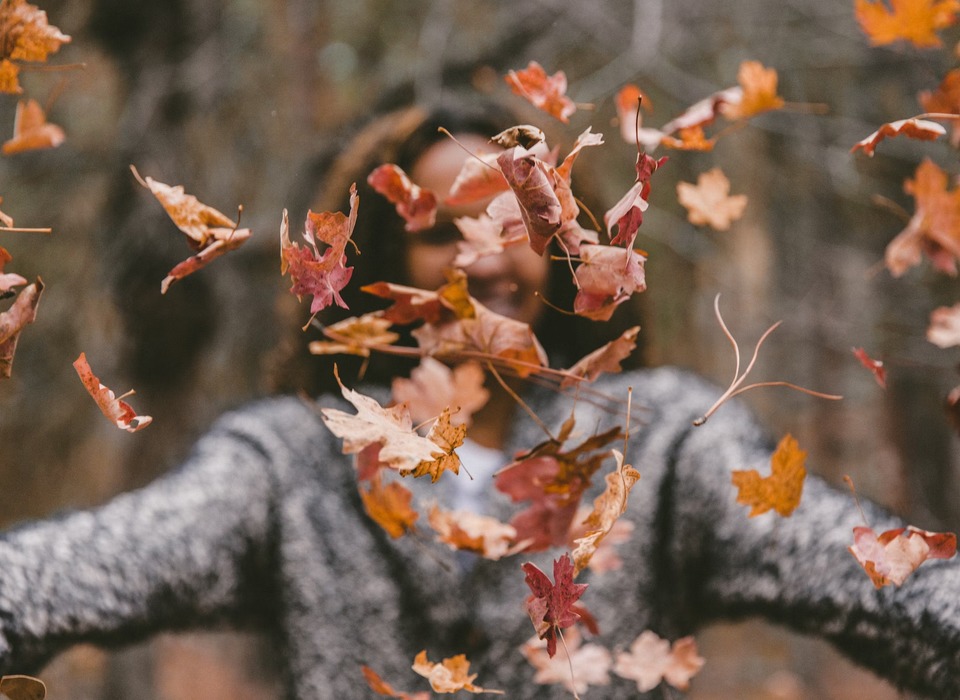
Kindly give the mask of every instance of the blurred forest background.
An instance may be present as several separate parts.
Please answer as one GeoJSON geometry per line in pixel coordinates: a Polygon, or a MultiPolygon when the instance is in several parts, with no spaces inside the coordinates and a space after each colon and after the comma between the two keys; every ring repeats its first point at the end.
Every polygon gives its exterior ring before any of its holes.
{"type": "MultiPolygon", "coordinates": [[[[0,383],[0,481],[6,525],[61,509],[97,505],[118,491],[140,486],[177,464],[200,433],[221,411],[267,391],[264,369],[289,325],[306,319],[279,274],[277,232],[283,207],[301,222],[308,203],[301,195],[312,158],[385,100],[408,93],[425,100],[465,83],[512,99],[501,75],[533,59],[570,77],[570,96],[595,108],[578,111],[568,129],[551,124],[551,142],[568,146],[588,124],[606,135],[607,145],[584,154],[577,169],[610,207],[633,181],[636,150],[619,139],[612,97],[625,82],[637,82],[649,95],[655,110],[646,123],[660,126],[699,98],[735,83],[740,61],[753,58],[779,71],[781,94],[795,107],[758,118],[705,154],[675,153],[657,176],[637,246],[648,250],[645,337],[646,362],[687,366],[725,385],[733,372],[733,355],[713,316],[712,297],[721,292],[724,316],[746,351],[772,321],[785,320],[763,349],[755,378],[787,380],[847,397],[832,403],[779,389],[759,390],[746,397],[776,438],[789,430],[809,452],[808,466],[834,483],[849,473],[861,491],[928,529],[960,530],[957,441],[944,414],[944,395],[959,382],[957,352],[936,349],[924,337],[931,309],[960,300],[958,282],[922,266],[895,280],[881,266],[884,247],[906,222],[870,199],[876,192],[913,211],[901,185],[925,154],[955,172],[956,154],[947,143],[885,142],[874,159],[849,154],[849,147],[885,122],[919,114],[918,91],[933,90],[956,60],[949,48],[923,51],[909,47],[871,48],[853,19],[853,0],[578,0],[349,0],[51,0],[40,3],[52,22],[74,38],[49,64],[84,63],[82,71],[24,73],[25,88],[68,133],[64,146],[0,159],[1,208],[21,226],[51,226],[52,236],[0,232],[0,242],[15,258],[7,269],[47,283],[36,323],[23,332],[11,379],[0,383]],[[243,203],[243,224],[254,230],[252,241],[159,296],[160,279],[189,252],[181,235],[128,170],[131,162],[145,175],[178,185],[232,217],[243,203]],[[749,201],[745,216],[725,234],[694,228],[676,200],[675,184],[719,165],[749,201]],[[134,407],[155,423],[135,436],[118,431],[100,415],[70,365],[82,350],[101,379],[118,393],[135,386],[134,407]],[[890,386],[883,392],[850,353],[859,345],[888,366],[890,386]]],[[[269,648],[252,634],[224,633],[169,635],[113,653],[82,646],[58,658],[42,674],[52,700],[276,698],[279,694],[269,648]]],[[[707,665],[694,681],[691,699],[895,698],[899,694],[836,656],[827,645],[752,621],[715,626],[697,635],[707,665]]],[[[12,132],[15,98],[0,98],[0,124],[12,132]]]]}

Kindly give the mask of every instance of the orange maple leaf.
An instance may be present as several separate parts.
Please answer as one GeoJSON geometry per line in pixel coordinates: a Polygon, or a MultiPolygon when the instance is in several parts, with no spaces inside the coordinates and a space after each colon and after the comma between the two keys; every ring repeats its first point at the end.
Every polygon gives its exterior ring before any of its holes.
{"type": "Polygon", "coordinates": [[[525,98],[535,106],[553,116],[564,123],[568,123],[570,117],[576,110],[576,104],[565,94],[567,89],[567,79],[564,71],[557,71],[553,76],[548,76],[542,66],[536,61],[530,61],[527,68],[515,71],[511,70],[504,79],[515,93],[525,98]]]}
{"type": "Polygon", "coordinates": [[[47,122],[45,114],[37,101],[32,99],[18,101],[15,117],[13,137],[3,143],[2,150],[3,154],[10,155],[27,151],[53,148],[62,144],[66,138],[63,129],[55,124],[47,122]]]}
{"type": "Polygon", "coordinates": [[[950,26],[956,22],[956,16],[960,8],[959,0],[890,0],[890,8],[881,0],[874,2],[870,0],[855,0],[855,15],[861,27],[872,45],[877,46],[893,43],[899,40],[908,41],[921,48],[939,47],[942,43],[935,32],[950,26]]]}
{"type": "Polygon", "coordinates": [[[97,404],[103,414],[119,428],[133,433],[148,426],[152,421],[152,417],[148,416],[137,415],[130,405],[121,399],[134,392],[131,391],[119,398],[94,375],[85,357],[85,353],[81,353],[73,365],[85,387],[97,404]]]}
{"type": "Polygon", "coordinates": [[[436,482],[442,473],[448,470],[458,475],[461,463],[459,458],[453,450],[462,445],[466,434],[466,425],[452,425],[450,408],[446,407],[432,426],[425,438],[437,446],[433,458],[422,460],[413,468],[401,468],[399,473],[403,476],[411,474],[415,477],[429,475],[432,482],[436,482]]]}
{"type": "Polygon", "coordinates": [[[350,354],[362,357],[369,357],[372,350],[379,346],[393,344],[401,337],[390,329],[394,323],[384,317],[381,311],[366,313],[360,317],[350,317],[339,322],[325,326],[322,331],[331,340],[323,341],[310,341],[308,348],[310,353],[316,355],[339,354],[350,354]]]}
{"type": "Polygon", "coordinates": [[[1,0],[0,5],[0,92],[15,93],[23,92],[18,80],[19,67],[13,61],[45,62],[48,55],[58,51],[62,44],[70,42],[71,38],[49,23],[45,12],[23,0],[1,0]]]}
{"type": "MultiPolygon", "coordinates": [[[[949,71],[943,78],[936,91],[923,91],[918,94],[918,100],[925,112],[931,113],[960,114],[960,68],[956,68],[949,71]]],[[[954,146],[960,145],[960,120],[953,120],[950,142],[954,146]]]]}
{"type": "Polygon", "coordinates": [[[915,198],[915,212],[905,228],[888,245],[885,252],[885,264],[893,277],[899,277],[908,269],[921,261],[921,254],[925,253],[937,270],[956,275],[956,261],[960,256],[960,189],[948,190],[948,174],[926,157],[916,170],[914,179],[908,179],[904,185],[904,190],[915,198]]]}
{"type": "Polygon", "coordinates": [[[716,143],[716,138],[710,138],[706,137],[703,126],[699,125],[679,128],[677,132],[677,137],[665,134],[661,138],[659,143],[665,147],[677,150],[696,151],[711,151],[714,147],[716,143]]]}
{"type": "Polygon", "coordinates": [[[412,668],[415,672],[429,680],[432,689],[439,693],[451,693],[463,690],[473,693],[487,693],[502,694],[503,691],[487,689],[477,686],[472,683],[477,674],[468,675],[470,663],[467,659],[465,654],[459,654],[453,657],[445,658],[439,663],[432,663],[428,659],[425,649],[416,655],[412,668]]]}
{"type": "Polygon", "coordinates": [[[804,462],[807,452],[800,450],[797,441],[788,433],[780,442],[771,458],[771,476],[763,477],[755,470],[735,470],[732,474],[732,482],[739,490],[736,502],[752,507],[748,517],[755,517],[773,509],[781,516],[789,517],[799,504],[806,473],[804,462]]]}
{"type": "Polygon", "coordinates": [[[430,693],[426,691],[418,692],[412,694],[396,690],[373,670],[369,667],[362,665],[361,670],[367,683],[373,691],[382,696],[397,698],[401,700],[430,700],[430,693]]]}
{"type": "Polygon", "coordinates": [[[729,195],[730,183],[720,168],[717,167],[699,175],[696,185],[685,182],[677,182],[678,201],[688,210],[688,220],[695,225],[708,225],[719,231],[727,231],[730,227],[731,223],[742,216],[748,201],[747,195],[729,195]]]}
{"type": "Polygon", "coordinates": [[[428,515],[430,526],[437,532],[437,539],[455,549],[473,552],[487,559],[496,560],[516,552],[523,546],[514,549],[517,534],[515,528],[492,517],[465,511],[446,511],[434,504],[428,515]]]}
{"type": "Polygon", "coordinates": [[[745,61],[740,64],[738,72],[738,81],[741,92],[739,101],[732,97],[718,106],[722,115],[730,120],[747,119],[763,112],[779,109],[785,104],[783,98],[777,95],[778,76],[776,70],[772,68],[765,68],[759,61],[745,61]]]}
{"type": "Polygon", "coordinates": [[[415,529],[414,525],[420,514],[411,507],[412,493],[400,483],[394,481],[384,486],[378,473],[370,479],[370,489],[364,490],[361,486],[359,493],[366,513],[385,531],[393,538],[398,538],[415,529]]]}

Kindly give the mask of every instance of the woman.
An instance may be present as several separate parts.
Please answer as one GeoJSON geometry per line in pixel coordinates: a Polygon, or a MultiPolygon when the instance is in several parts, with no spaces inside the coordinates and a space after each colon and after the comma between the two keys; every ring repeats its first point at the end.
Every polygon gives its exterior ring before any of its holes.
{"type": "MultiPolygon", "coordinates": [[[[67,645],[83,641],[117,645],[163,630],[225,623],[257,626],[274,637],[284,663],[288,698],[368,697],[360,669],[365,664],[397,688],[418,688],[409,664],[423,648],[432,661],[465,652],[479,684],[517,698],[567,697],[562,686],[541,686],[518,649],[535,631],[521,605],[529,594],[519,562],[529,560],[548,572],[557,550],[494,561],[465,558],[412,535],[393,541],[363,512],[352,461],[322,422],[317,407],[352,411],[337,394],[324,393],[315,405],[291,396],[260,401],[225,416],[201,439],[181,468],[144,489],[120,496],[102,508],[18,527],[0,539],[0,648],[3,672],[27,672],[67,645]]],[[[604,646],[625,648],[645,629],[674,640],[712,619],[760,615],[833,641],[843,652],[902,687],[944,698],[960,696],[960,604],[952,593],[960,587],[960,565],[954,561],[924,566],[901,589],[875,589],[846,548],[861,517],[851,499],[810,476],[801,505],[790,519],[748,518],[729,487],[731,469],[768,469],[771,447],[754,420],[738,405],[726,406],[699,429],[691,424],[716,398],[718,390],[687,374],[668,368],[601,377],[592,388],[621,401],[632,386],[635,411],[625,458],[642,472],[625,517],[634,524],[633,536],[619,551],[624,566],[617,572],[579,577],[590,586],[580,601],[595,615],[604,646]]],[[[369,153],[400,164],[418,181],[443,193],[456,169],[451,144],[421,127],[432,119],[416,110],[370,127],[346,152],[353,158],[369,153]],[[376,129],[396,126],[411,120],[394,153],[381,151],[376,129]]],[[[427,233],[382,236],[378,247],[358,235],[362,256],[350,289],[379,278],[430,286],[453,251],[443,235],[427,233]],[[380,263],[395,268],[400,259],[407,280],[372,269],[380,263]]],[[[501,261],[478,288],[484,300],[544,329],[549,316],[513,292],[544,283],[547,263],[520,248],[501,261]]],[[[502,393],[495,393],[489,410],[475,417],[473,440],[506,456],[545,440],[543,430],[502,393]]],[[[574,412],[580,439],[624,423],[624,418],[589,400],[571,402],[548,388],[524,387],[524,402],[553,431],[574,412]]],[[[466,144],[479,146],[495,120],[451,122],[447,124],[466,144]]],[[[613,676],[609,684],[591,691],[593,697],[638,698],[636,683],[613,676]]],[[[507,500],[487,487],[478,506],[503,517],[507,500]]],[[[878,532],[898,522],[870,506],[865,516],[878,532]]],[[[376,195],[363,194],[360,216],[378,223],[376,195]]],[[[464,473],[440,479],[441,497],[455,495],[464,473]]],[[[394,376],[390,365],[372,366],[367,378],[382,382],[394,376]]],[[[420,495],[433,495],[431,484],[408,479],[420,495]]],[[[331,183],[355,168],[333,168],[331,183]]],[[[485,269],[466,271],[482,281],[485,269]]]]}

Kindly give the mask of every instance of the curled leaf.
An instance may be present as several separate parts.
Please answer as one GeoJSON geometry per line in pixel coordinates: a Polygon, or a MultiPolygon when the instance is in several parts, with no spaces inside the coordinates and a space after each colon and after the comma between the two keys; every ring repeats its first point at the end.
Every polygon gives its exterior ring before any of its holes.
{"type": "Polygon", "coordinates": [[[0,314],[0,379],[5,379],[11,376],[13,361],[20,333],[26,325],[34,322],[38,305],[44,285],[39,276],[34,283],[24,288],[10,307],[0,314]]]}
{"type": "Polygon", "coordinates": [[[406,221],[405,230],[412,232],[432,227],[436,221],[437,197],[432,191],[424,189],[415,184],[399,166],[392,164],[383,164],[368,175],[367,182],[377,192],[387,198],[389,202],[395,205],[397,213],[406,221]]]}
{"type": "Polygon", "coordinates": [[[879,142],[889,137],[904,136],[920,140],[934,140],[946,134],[946,129],[939,123],[914,117],[884,124],[877,130],[853,146],[851,152],[862,149],[867,155],[872,157],[879,142]]]}
{"type": "Polygon", "coordinates": [[[37,101],[32,99],[18,101],[15,117],[13,137],[2,144],[2,154],[9,155],[34,150],[54,148],[62,144],[65,139],[64,131],[60,126],[47,122],[46,115],[37,101]]]}
{"type": "Polygon", "coordinates": [[[870,528],[862,526],[853,528],[854,536],[854,544],[848,548],[870,577],[876,588],[891,584],[898,586],[902,585],[908,576],[928,559],[947,559],[955,556],[957,543],[956,536],[951,533],[934,533],[910,526],[886,531],[878,535],[870,528]]]}
{"type": "Polygon", "coordinates": [[[148,416],[137,415],[130,405],[120,398],[115,397],[114,392],[100,382],[98,378],[94,375],[85,357],[85,353],[81,353],[73,365],[82,383],[93,398],[103,414],[119,428],[131,433],[147,427],[152,421],[152,417],[148,416]]]}
{"type": "Polygon", "coordinates": [[[738,488],[737,502],[752,507],[748,517],[755,517],[772,509],[785,518],[790,516],[799,504],[806,473],[804,463],[807,452],[798,448],[798,442],[788,433],[779,443],[771,458],[771,475],[762,478],[757,470],[732,471],[732,484],[738,488]]]}
{"type": "Polygon", "coordinates": [[[486,689],[472,684],[477,674],[469,674],[470,663],[464,654],[460,654],[453,657],[445,658],[439,663],[430,662],[427,657],[426,650],[422,650],[415,658],[412,668],[415,672],[429,680],[432,689],[439,693],[452,693],[463,690],[473,693],[487,693],[502,694],[502,691],[486,689]]]}
{"type": "Polygon", "coordinates": [[[526,69],[512,70],[504,77],[507,83],[515,93],[523,97],[536,107],[556,118],[564,123],[568,123],[570,117],[576,110],[576,104],[566,95],[567,85],[567,79],[564,71],[557,71],[553,76],[548,76],[542,66],[536,61],[530,61],[526,69]]]}

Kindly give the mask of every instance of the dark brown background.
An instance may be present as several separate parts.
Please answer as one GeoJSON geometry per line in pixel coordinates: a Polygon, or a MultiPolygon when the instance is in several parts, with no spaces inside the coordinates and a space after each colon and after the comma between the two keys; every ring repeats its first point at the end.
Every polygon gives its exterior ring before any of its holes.
{"type": "MultiPolygon", "coordinates": [[[[955,172],[957,155],[944,143],[885,142],[872,160],[847,150],[881,123],[919,113],[916,92],[933,88],[952,63],[951,50],[871,49],[852,19],[852,3],[829,0],[630,1],[356,0],[168,0],[151,4],[115,0],[45,3],[52,22],[75,38],[50,63],[85,62],[84,71],[26,74],[26,90],[43,102],[56,93],[49,118],[65,127],[69,140],[57,150],[0,160],[1,208],[23,226],[53,226],[53,236],[0,233],[0,243],[15,256],[7,269],[47,283],[37,322],[22,337],[12,379],[0,384],[0,481],[5,523],[102,502],[117,491],[141,485],[173,466],[216,414],[266,390],[264,370],[293,304],[278,270],[277,231],[284,206],[300,221],[305,163],[385,94],[406,84],[425,99],[464,81],[505,94],[499,74],[537,59],[549,70],[565,69],[573,98],[596,108],[577,112],[569,129],[550,128],[566,147],[588,123],[607,135],[607,145],[583,156],[577,170],[611,205],[632,182],[634,151],[618,139],[611,97],[628,80],[649,91],[658,125],[708,93],[735,83],[739,62],[753,58],[779,70],[781,93],[792,103],[825,104],[826,115],[801,107],[761,117],[707,154],[676,154],[658,175],[638,246],[649,251],[645,333],[649,363],[681,363],[725,384],[733,371],[731,350],[712,317],[712,298],[721,292],[725,317],[746,351],[771,322],[784,319],[762,354],[755,374],[846,395],[833,404],[776,389],[758,391],[748,398],[776,436],[790,430],[809,453],[809,466],[833,482],[850,473],[861,490],[928,528],[960,529],[956,439],[942,413],[943,396],[957,382],[957,352],[938,350],[923,339],[930,310],[957,301],[957,283],[922,267],[895,281],[881,267],[883,248],[904,223],[869,200],[877,192],[913,210],[901,184],[925,154],[955,172]],[[254,239],[161,297],[158,282],[188,249],[150,194],[136,186],[127,168],[133,162],[145,175],[176,184],[230,215],[241,202],[254,239]],[[674,184],[720,164],[737,192],[751,197],[745,216],[726,234],[695,229],[676,200],[674,184]],[[135,408],[154,417],[154,425],[133,436],[117,430],[101,417],[70,365],[85,350],[95,372],[118,392],[136,386],[135,408]],[[891,385],[884,393],[850,355],[854,344],[887,361],[891,385]]],[[[168,636],[115,654],[82,647],[56,660],[43,674],[53,698],[276,698],[272,662],[253,636],[226,634],[168,636]]],[[[754,622],[709,629],[698,637],[707,661],[690,698],[895,698],[894,692],[835,658],[824,645],[754,622]]],[[[0,129],[12,130],[14,98],[0,99],[0,129]]]]}

